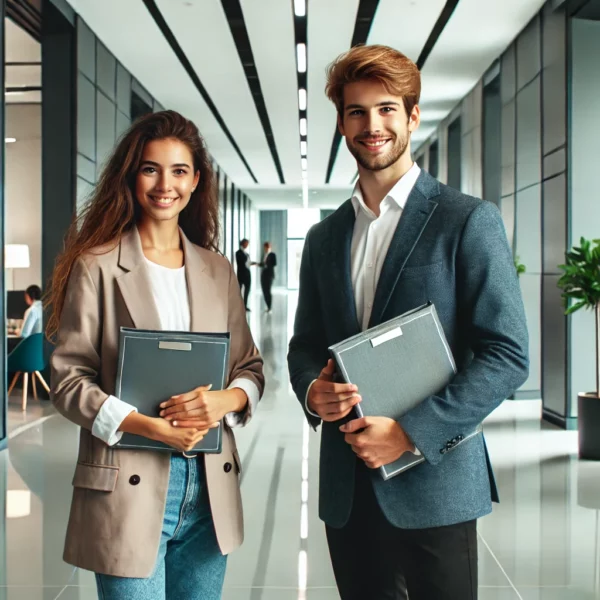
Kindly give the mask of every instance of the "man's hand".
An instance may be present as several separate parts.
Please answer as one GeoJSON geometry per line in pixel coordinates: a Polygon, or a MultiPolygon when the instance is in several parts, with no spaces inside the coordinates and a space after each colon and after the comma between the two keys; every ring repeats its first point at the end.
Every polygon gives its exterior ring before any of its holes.
{"type": "Polygon", "coordinates": [[[361,399],[357,392],[357,386],[352,384],[338,383],[333,383],[334,365],[333,359],[329,359],[328,363],[321,372],[317,380],[315,380],[310,389],[308,396],[308,408],[313,412],[319,415],[322,420],[330,422],[339,420],[347,416],[351,411],[355,405],[359,403],[361,399]]]}
{"type": "Polygon", "coordinates": [[[348,422],[340,427],[340,431],[345,432],[345,440],[352,448],[358,457],[362,459],[369,468],[374,469],[393,462],[399,458],[406,452],[415,452],[415,446],[398,423],[392,419],[385,417],[365,417],[348,422]]]}

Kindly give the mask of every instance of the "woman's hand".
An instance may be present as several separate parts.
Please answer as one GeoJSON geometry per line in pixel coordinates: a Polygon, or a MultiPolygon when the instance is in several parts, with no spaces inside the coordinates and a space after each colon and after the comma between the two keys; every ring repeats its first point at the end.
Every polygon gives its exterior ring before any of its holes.
{"type": "Polygon", "coordinates": [[[184,427],[174,427],[172,423],[160,418],[153,419],[156,423],[153,424],[153,435],[152,439],[154,439],[183,452],[192,450],[203,438],[208,432],[210,428],[184,427]]]}
{"type": "Polygon", "coordinates": [[[136,412],[133,412],[124,419],[119,429],[121,431],[138,435],[161,442],[167,445],[183,452],[190,450],[203,439],[210,428],[188,427],[175,427],[169,422],[161,418],[153,418],[142,415],[136,412]]]}
{"type": "Polygon", "coordinates": [[[245,392],[238,388],[209,392],[211,386],[201,386],[188,393],[175,396],[160,405],[161,410],[160,416],[169,421],[177,428],[181,427],[185,428],[192,427],[206,429],[217,425],[225,415],[231,412],[239,412],[246,406],[248,399],[245,392]]]}

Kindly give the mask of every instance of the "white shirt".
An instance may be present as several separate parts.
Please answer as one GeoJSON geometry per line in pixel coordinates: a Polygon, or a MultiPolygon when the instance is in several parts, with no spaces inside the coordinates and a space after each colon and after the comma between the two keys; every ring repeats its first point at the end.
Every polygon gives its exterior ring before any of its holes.
{"type": "Polygon", "coordinates": [[[24,312],[24,322],[20,334],[22,338],[24,338],[34,334],[43,333],[43,308],[41,300],[35,300],[31,306],[24,312]]]}
{"type": "Polygon", "coordinates": [[[409,196],[421,171],[415,162],[412,167],[396,184],[380,204],[380,215],[376,216],[374,212],[366,206],[358,180],[353,192],[352,201],[356,216],[351,247],[351,275],[357,315],[363,331],[367,329],[371,314],[376,290],[384,261],[388,252],[392,239],[409,196]]]}
{"type": "MultiPolygon", "coordinates": [[[[191,318],[189,298],[185,273],[185,267],[174,269],[167,268],[145,259],[147,271],[150,279],[153,296],[159,314],[162,330],[169,331],[189,331],[191,318]]],[[[109,445],[114,445],[121,439],[123,432],[117,431],[124,419],[132,412],[138,410],[133,406],[111,395],[104,403],[94,421],[91,433],[109,445]]],[[[259,392],[254,382],[248,379],[238,378],[231,383],[228,389],[239,388],[243,390],[248,397],[248,407],[241,413],[228,413],[224,418],[230,427],[241,425],[249,420],[259,400],[259,392]]]]}
{"type": "MultiPolygon", "coordinates": [[[[421,171],[415,162],[410,170],[397,182],[380,204],[380,216],[376,215],[365,203],[360,186],[360,179],[353,190],[352,202],[356,216],[351,247],[351,276],[357,315],[362,331],[367,330],[372,311],[375,294],[384,261],[404,208],[421,171]]],[[[313,381],[306,392],[305,407],[310,414],[320,418],[308,408],[308,395],[313,381]]],[[[417,448],[415,454],[421,455],[417,448]]]]}

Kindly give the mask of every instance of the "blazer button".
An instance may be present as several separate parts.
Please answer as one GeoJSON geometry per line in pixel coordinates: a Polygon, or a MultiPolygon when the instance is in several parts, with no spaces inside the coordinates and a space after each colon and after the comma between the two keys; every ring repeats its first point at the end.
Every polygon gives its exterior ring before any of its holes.
{"type": "Polygon", "coordinates": [[[140,479],[139,475],[132,475],[129,480],[129,483],[134,486],[138,485],[140,483],[141,479],[140,479]]]}
{"type": "Polygon", "coordinates": [[[232,469],[232,464],[228,462],[224,464],[224,469],[225,473],[229,473],[232,469]]]}

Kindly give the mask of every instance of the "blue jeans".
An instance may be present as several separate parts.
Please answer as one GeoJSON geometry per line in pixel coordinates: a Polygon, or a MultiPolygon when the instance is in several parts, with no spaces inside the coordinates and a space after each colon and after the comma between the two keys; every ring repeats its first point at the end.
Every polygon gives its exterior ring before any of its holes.
{"type": "Polygon", "coordinates": [[[203,458],[189,459],[173,453],[171,460],[171,470],[161,540],[156,564],[153,574],[148,578],[128,578],[96,574],[97,589],[100,600],[217,600],[221,598],[227,558],[221,554],[216,538],[206,486],[203,458]]]}

